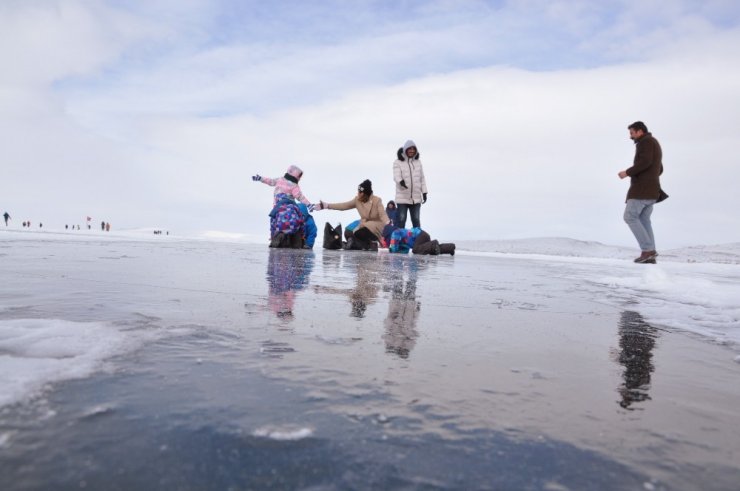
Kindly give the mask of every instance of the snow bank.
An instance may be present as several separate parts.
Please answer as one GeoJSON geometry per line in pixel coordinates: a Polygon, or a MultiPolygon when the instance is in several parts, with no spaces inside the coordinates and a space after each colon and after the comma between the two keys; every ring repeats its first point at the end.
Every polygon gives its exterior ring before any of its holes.
{"type": "MultiPolygon", "coordinates": [[[[568,238],[532,238],[528,239],[469,241],[457,241],[458,251],[470,253],[499,253],[523,255],[536,255],[612,259],[633,259],[639,252],[634,248],[606,245],[598,242],[577,240],[568,238]]],[[[675,262],[733,264],[740,264],[740,243],[693,246],[684,248],[660,251],[659,261],[675,262]]]]}
{"type": "Polygon", "coordinates": [[[712,265],[689,267],[649,266],[640,271],[615,277],[606,277],[594,282],[605,286],[623,302],[629,302],[652,324],[676,328],[700,334],[719,342],[740,345],[740,269],[734,266],[722,268],[712,265]]]}
{"type": "Polygon", "coordinates": [[[617,258],[628,258],[634,256],[634,249],[607,245],[596,242],[557,237],[555,238],[532,238],[526,239],[504,240],[460,241],[456,243],[459,250],[474,252],[546,255],[572,257],[617,258]]]}

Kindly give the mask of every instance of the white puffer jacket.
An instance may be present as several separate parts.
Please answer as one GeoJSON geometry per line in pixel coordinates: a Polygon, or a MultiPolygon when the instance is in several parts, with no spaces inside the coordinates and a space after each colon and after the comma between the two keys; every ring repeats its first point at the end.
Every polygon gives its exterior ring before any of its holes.
{"type": "Polygon", "coordinates": [[[394,179],[396,186],[396,191],[395,200],[397,204],[415,204],[422,203],[423,199],[423,194],[427,193],[426,183],[422,163],[419,159],[418,147],[415,156],[410,160],[406,155],[406,150],[411,147],[416,147],[415,143],[409,139],[397,153],[398,159],[394,163],[394,179]],[[403,180],[407,188],[402,187],[400,183],[403,180]]]}

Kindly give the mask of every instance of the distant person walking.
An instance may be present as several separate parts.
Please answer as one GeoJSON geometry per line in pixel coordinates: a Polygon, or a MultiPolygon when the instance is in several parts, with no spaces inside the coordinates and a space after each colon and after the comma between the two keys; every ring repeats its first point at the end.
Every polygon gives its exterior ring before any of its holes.
{"type": "Polygon", "coordinates": [[[6,227],[8,226],[8,222],[11,218],[11,217],[8,212],[5,212],[3,216],[4,218],[6,227]]]}
{"type": "Polygon", "coordinates": [[[104,221],[102,221],[101,224],[101,231],[105,231],[106,226],[106,222],[104,221]]]}
{"type": "Polygon", "coordinates": [[[627,195],[624,216],[625,221],[634,235],[641,249],[641,255],[634,260],[637,263],[655,263],[657,255],[655,241],[651,221],[653,206],[657,201],[661,193],[660,181],[659,177],[663,171],[661,144],[651,134],[643,122],[637,121],[628,126],[629,134],[635,145],[635,153],[633,165],[625,170],[619,172],[618,176],[622,179],[630,177],[631,182],[627,195]]]}
{"type": "Polygon", "coordinates": [[[422,163],[416,145],[413,140],[408,140],[397,152],[397,158],[393,166],[394,179],[396,186],[396,195],[395,200],[398,210],[398,220],[394,225],[400,228],[405,228],[407,213],[411,214],[412,227],[421,227],[420,220],[420,212],[421,204],[427,202],[427,188],[422,163]]]}

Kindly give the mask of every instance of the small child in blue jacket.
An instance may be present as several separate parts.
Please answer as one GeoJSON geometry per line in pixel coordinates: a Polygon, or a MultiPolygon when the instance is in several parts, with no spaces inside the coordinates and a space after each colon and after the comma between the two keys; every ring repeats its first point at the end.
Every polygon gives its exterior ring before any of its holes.
{"type": "Polygon", "coordinates": [[[303,215],[305,221],[304,226],[304,248],[312,249],[314,245],[317,234],[317,227],[313,218],[309,211],[308,207],[302,203],[298,203],[298,207],[303,215]]]}

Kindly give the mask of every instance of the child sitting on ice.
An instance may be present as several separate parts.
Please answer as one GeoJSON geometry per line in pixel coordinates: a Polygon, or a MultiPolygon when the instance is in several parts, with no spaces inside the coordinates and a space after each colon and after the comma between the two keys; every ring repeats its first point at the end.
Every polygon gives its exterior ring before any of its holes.
{"type": "Polygon", "coordinates": [[[302,193],[298,183],[302,177],[303,171],[295,165],[290,165],[283,177],[275,178],[271,178],[263,177],[258,174],[252,177],[252,181],[259,181],[270,186],[275,187],[274,194],[274,205],[277,204],[279,194],[285,194],[306,205],[309,211],[313,213],[314,206],[302,193]]]}
{"type": "Polygon", "coordinates": [[[277,201],[270,213],[270,247],[275,248],[302,248],[304,241],[305,219],[303,213],[292,197],[284,193],[280,193],[275,196],[277,201]]]}

